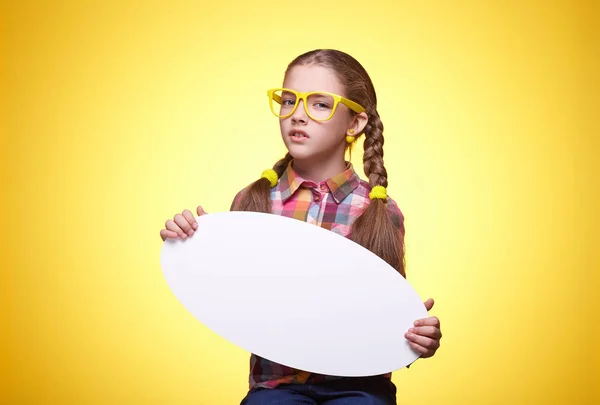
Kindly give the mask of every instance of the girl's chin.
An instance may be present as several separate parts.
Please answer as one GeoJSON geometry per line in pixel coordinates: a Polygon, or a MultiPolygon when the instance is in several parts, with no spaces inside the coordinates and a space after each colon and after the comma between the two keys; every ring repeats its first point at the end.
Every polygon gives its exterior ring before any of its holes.
{"type": "Polygon", "coordinates": [[[307,151],[300,151],[295,148],[288,148],[288,151],[293,158],[297,161],[308,161],[312,160],[315,156],[315,155],[307,151]]]}
{"type": "Polygon", "coordinates": [[[289,153],[296,159],[308,158],[308,157],[312,156],[313,153],[305,146],[307,145],[300,145],[293,143],[286,143],[286,147],[289,153]]]}

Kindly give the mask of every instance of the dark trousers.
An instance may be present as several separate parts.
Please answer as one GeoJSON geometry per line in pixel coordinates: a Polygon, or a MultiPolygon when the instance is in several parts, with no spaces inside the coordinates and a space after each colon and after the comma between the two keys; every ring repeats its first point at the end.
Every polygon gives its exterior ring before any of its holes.
{"type": "Polygon", "coordinates": [[[396,387],[389,379],[381,378],[345,378],[343,379],[315,384],[285,384],[272,389],[261,388],[250,390],[240,405],[396,405],[396,387]]]}

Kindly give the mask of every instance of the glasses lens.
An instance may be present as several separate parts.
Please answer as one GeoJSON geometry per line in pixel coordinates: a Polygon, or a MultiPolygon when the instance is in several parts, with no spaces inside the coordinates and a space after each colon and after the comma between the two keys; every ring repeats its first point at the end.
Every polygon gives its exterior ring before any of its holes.
{"type": "Polygon", "coordinates": [[[271,107],[274,114],[281,117],[289,115],[292,111],[296,103],[296,98],[295,94],[287,91],[282,90],[278,90],[273,93],[273,96],[271,102],[271,107]]]}
{"type": "Polygon", "coordinates": [[[325,94],[315,93],[308,96],[308,100],[307,104],[309,113],[311,117],[316,120],[327,120],[333,115],[335,103],[334,99],[332,96],[325,94]]]}

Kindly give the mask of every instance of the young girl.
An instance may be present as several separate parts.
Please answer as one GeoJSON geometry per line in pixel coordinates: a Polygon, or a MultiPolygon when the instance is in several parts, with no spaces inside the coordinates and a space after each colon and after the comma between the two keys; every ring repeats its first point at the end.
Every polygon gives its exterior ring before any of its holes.
{"type": "MultiPolygon", "coordinates": [[[[279,119],[281,132],[288,154],[258,179],[235,196],[231,209],[271,213],[299,219],[325,228],[349,238],[374,252],[405,276],[404,245],[404,218],[396,203],[385,193],[388,182],[383,160],[383,125],[377,111],[377,99],[370,77],[360,63],[348,54],[334,50],[315,50],[299,56],[288,65],[282,88],[267,91],[271,110],[279,119]],[[364,133],[364,170],[369,182],[361,180],[350,163],[345,160],[345,152],[364,133]]],[[[316,374],[283,366],[252,354],[250,361],[250,390],[241,405],[294,404],[322,404],[333,405],[370,404],[385,405],[396,404],[396,387],[391,381],[391,374],[365,378],[346,378],[316,374]]],[[[433,356],[439,346],[441,335],[439,320],[434,316],[415,321],[415,327],[408,330],[405,336],[412,348],[424,358],[433,356]]],[[[198,225],[192,213],[187,210],[167,221],[160,233],[162,239],[192,236],[198,225]]],[[[432,309],[433,299],[425,301],[426,310],[432,309]]],[[[206,214],[199,205],[197,215],[206,214]]]]}

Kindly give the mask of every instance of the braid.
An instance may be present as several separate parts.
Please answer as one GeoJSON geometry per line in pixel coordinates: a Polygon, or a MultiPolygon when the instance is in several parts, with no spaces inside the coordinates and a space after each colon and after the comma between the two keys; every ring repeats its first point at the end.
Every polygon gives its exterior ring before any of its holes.
{"type": "Polygon", "coordinates": [[[274,164],[273,169],[277,174],[279,178],[280,178],[289,164],[291,162],[293,158],[290,154],[291,153],[287,153],[284,157],[274,164]]]}
{"type": "MultiPolygon", "coordinates": [[[[362,215],[357,218],[352,227],[351,239],[368,249],[383,259],[399,272],[402,276],[406,277],[405,271],[404,248],[404,237],[403,224],[400,224],[401,229],[393,222],[389,215],[386,201],[379,199],[372,200],[362,215]]],[[[364,130],[365,135],[363,160],[365,173],[368,178],[371,187],[382,186],[387,188],[388,184],[387,173],[383,160],[383,124],[376,110],[372,110],[369,114],[369,120],[364,130]]]]}
{"type": "Polygon", "coordinates": [[[363,158],[364,166],[364,170],[369,180],[371,187],[379,185],[384,187],[388,187],[387,172],[384,166],[383,157],[383,147],[384,143],[383,132],[383,124],[376,110],[369,114],[369,120],[365,128],[364,153],[363,158]]]}
{"type": "MultiPolygon", "coordinates": [[[[271,205],[270,192],[271,188],[269,179],[261,178],[252,183],[244,192],[238,203],[231,210],[238,211],[251,211],[256,212],[271,213],[271,205]]],[[[282,159],[274,164],[273,169],[277,174],[278,178],[280,178],[293,158],[288,152],[282,159]]]]}

